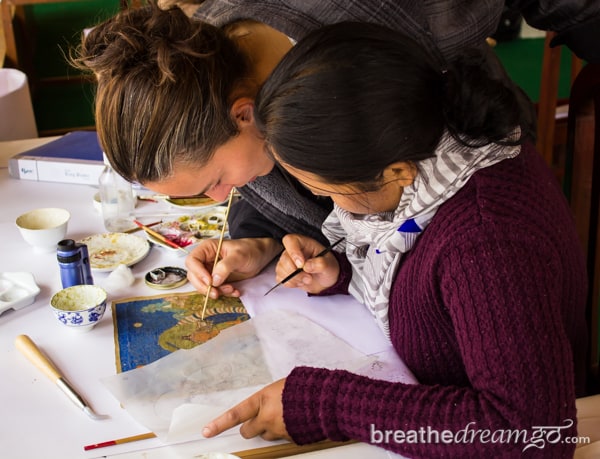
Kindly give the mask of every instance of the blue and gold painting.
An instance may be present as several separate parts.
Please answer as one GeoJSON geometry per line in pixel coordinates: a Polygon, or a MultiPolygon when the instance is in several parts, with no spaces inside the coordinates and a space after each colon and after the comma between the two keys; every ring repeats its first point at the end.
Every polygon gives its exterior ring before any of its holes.
{"type": "Polygon", "coordinates": [[[132,298],[113,302],[112,309],[115,334],[116,367],[119,373],[146,365],[179,349],[190,349],[218,335],[224,329],[248,320],[250,316],[239,298],[222,297],[216,300],[209,299],[204,316],[202,317],[205,296],[196,292],[166,294],[150,297],[132,298]]]}

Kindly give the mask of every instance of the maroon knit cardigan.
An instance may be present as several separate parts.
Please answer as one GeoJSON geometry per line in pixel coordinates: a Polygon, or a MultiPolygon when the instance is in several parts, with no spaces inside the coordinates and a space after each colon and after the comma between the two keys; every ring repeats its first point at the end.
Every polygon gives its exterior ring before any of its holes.
{"type": "MultiPolygon", "coordinates": [[[[586,337],[584,315],[586,279],[583,257],[568,205],[552,174],[532,147],[525,146],[519,156],[477,172],[460,192],[443,204],[400,266],[390,296],[389,315],[392,345],[420,382],[416,385],[378,381],[346,372],[304,367],[295,368],[287,379],[283,393],[284,419],[288,431],[297,444],[309,443],[328,438],[336,440],[353,439],[370,442],[410,457],[476,457],[572,457],[575,445],[563,441],[567,437],[576,436],[576,388],[582,387],[586,337]],[[552,438],[535,426],[560,426],[560,442],[551,445],[552,438]],[[443,430],[459,434],[458,439],[447,442],[443,430]],[[532,445],[523,441],[526,435],[543,437],[532,445]]],[[[342,272],[337,284],[326,293],[346,293],[350,268],[347,260],[340,255],[342,272]]]]}

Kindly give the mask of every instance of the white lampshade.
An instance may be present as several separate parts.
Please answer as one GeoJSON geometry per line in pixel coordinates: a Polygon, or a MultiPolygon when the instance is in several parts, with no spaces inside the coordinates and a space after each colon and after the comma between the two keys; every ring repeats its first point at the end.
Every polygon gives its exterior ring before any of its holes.
{"type": "Polygon", "coordinates": [[[38,137],[38,135],[29,88],[28,84],[27,77],[24,73],[16,69],[6,68],[0,68],[0,141],[33,138],[38,137]]]}

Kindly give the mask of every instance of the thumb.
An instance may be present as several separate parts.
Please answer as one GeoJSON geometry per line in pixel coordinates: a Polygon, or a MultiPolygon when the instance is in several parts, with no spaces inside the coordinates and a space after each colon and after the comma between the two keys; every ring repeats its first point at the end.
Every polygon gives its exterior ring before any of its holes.
{"type": "Polygon", "coordinates": [[[216,263],[216,265],[212,273],[212,285],[216,287],[220,286],[224,281],[228,278],[232,271],[224,259],[216,263]]]}

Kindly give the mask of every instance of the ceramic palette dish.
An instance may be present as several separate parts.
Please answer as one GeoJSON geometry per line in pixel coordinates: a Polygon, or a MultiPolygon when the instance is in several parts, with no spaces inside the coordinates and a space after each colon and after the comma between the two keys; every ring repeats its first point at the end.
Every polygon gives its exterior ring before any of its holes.
{"type": "Polygon", "coordinates": [[[17,310],[33,303],[36,296],[40,293],[40,289],[36,283],[32,274],[27,272],[2,272],[0,275],[0,314],[9,309],[17,310]]]}
{"type": "Polygon", "coordinates": [[[137,263],[146,257],[150,249],[150,245],[146,239],[131,234],[121,233],[103,233],[90,236],[78,242],[86,244],[89,252],[90,266],[93,271],[104,272],[114,271],[119,265],[131,266],[137,263]]]}
{"type": "MultiPolygon", "coordinates": [[[[186,216],[182,216],[172,220],[165,221],[160,224],[153,226],[152,229],[166,238],[183,248],[189,251],[190,248],[199,243],[202,239],[218,237],[224,225],[227,226],[225,219],[226,209],[223,205],[207,211],[186,216]]],[[[147,238],[152,242],[171,251],[178,252],[178,249],[171,247],[150,234],[146,233],[147,238]]]]}

